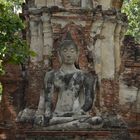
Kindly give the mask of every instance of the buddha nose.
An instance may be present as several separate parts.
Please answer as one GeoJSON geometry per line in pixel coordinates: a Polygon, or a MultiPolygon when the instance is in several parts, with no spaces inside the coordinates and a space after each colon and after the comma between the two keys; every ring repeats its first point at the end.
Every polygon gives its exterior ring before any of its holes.
{"type": "Polygon", "coordinates": [[[66,54],[67,58],[71,58],[72,57],[70,53],[69,52],[66,54]]]}

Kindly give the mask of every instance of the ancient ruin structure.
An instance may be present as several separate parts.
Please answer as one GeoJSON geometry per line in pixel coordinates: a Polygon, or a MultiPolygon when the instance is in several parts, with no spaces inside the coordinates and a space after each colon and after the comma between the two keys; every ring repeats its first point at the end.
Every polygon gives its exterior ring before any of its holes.
{"type": "MultiPolygon", "coordinates": [[[[139,88],[140,78],[139,73],[140,67],[139,50],[139,46],[133,42],[128,42],[126,39],[123,46],[124,34],[126,30],[127,18],[120,11],[123,1],[121,0],[27,0],[23,7],[23,13],[27,26],[26,33],[26,37],[31,49],[36,53],[36,57],[30,57],[29,63],[25,67],[24,71],[18,66],[13,66],[7,67],[7,76],[1,77],[1,81],[4,87],[4,91],[2,99],[0,111],[1,115],[0,120],[1,124],[0,131],[7,139],[26,140],[33,139],[41,140],[48,139],[61,140],[65,139],[67,140],[78,139],[90,140],[88,139],[113,140],[138,139],[139,130],[138,126],[140,113],[140,93],[139,88]],[[89,112],[90,117],[101,116],[103,123],[102,127],[98,128],[90,129],[85,128],[80,131],[78,129],[52,131],[56,129],[47,130],[46,126],[36,127],[34,122],[26,117],[30,118],[36,114],[39,108],[38,104],[41,96],[45,90],[44,83],[45,74],[49,75],[53,71],[59,71],[63,63],[59,60],[58,50],[61,43],[66,40],[69,33],[72,40],[78,49],[78,58],[75,62],[75,69],[91,75],[91,76],[85,75],[80,73],[80,78],[84,75],[94,89],[95,97],[89,99],[92,99],[92,108],[90,104],[90,109],[84,110],[89,112]],[[17,123],[16,119],[20,111],[24,111],[18,116],[27,121],[17,123]]],[[[57,107],[57,97],[52,99],[57,107]]],[[[65,79],[63,84],[66,84],[65,79]]]]}

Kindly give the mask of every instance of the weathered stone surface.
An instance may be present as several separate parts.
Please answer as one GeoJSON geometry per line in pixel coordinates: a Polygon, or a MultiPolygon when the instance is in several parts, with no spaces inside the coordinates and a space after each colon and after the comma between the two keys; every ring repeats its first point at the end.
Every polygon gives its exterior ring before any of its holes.
{"type": "Polygon", "coordinates": [[[43,30],[42,28],[43,32],[43,55],[42,53],[43,57],[43,66],[44,68],[48,68],[49,70],[50,62],[50,57],[52,56],[53,46],[53,35],[51,23],[50,19],[51,19],[49,14],[45,13],[44,13],[41,18],[43,23],[43,30]]]}
{"type": "Polygon", "coordinates": [[[139,86],[140,88],[140,77],[139,73],[140,69],[140,56],[139,54],[140,48],[139,44],[135,43],[134,38],[130,37],[131,36],[126,36],[124,40],[124,45],[121,50],[122,61],[122,65],[120,66],[124,66],[122,68],[120,80],[120,89],[119,98],[121,114],[127,121],[128,122],[130,122],[134,124],[134,122],[139,124],[139,120],[137,119],[139,115],[140,109],[139,105],[140,101],[139,97],[140,95],[139,86]]]}
{"type": "Polygon", "coordinates": [[[26,92],[26,107],[33,108],[33,109],[37,108],[38,103],[40,94],[43,92],[43,79],[45,72],[42,67],[42,65],[38,66],[31,64],[30,64],[28,72],[28,88],[26,92]]]}
{"type": "MultiPolygon", "coordinates": [[[[17,120],[20,122],[34,122],[35,125],[46,126],[46,130],[62,130],[60,129],[68,130],[72,130],[93,129],[102,127],[102,117],[94,117],[89,114],[89,112],[92,107],[95,93],[95,89],[94,89],[96,82],[95,76],[90,73],[81,70],[76,68],[75,64],[79,57],[79,48],[73,40],[73,38],[78,40],[80,35],[80,34],[70,32],[68,27],[68,31],[66,30],[60,41],[62,41],[60,45],[58,44],[57,52],[60,58],[61,67],[57,70],[53,69],[49,72],[46,72],[42,89],[44,88],[44,98],[41,93],[41,95],[38,108],[36,114],[30,109],[25,109],[19,113],[17,120]]],[[[33,95],[33,93],[38,89],[39,93],[40,93],[38,85],[36,84],[36,80],[40,81],[36,76],[36,79],[31,80],[32,82],[29,87],[30,91],[29,95],[33,95]]],[[[30,108],[33,108],[34,104],[31,99],[30,104],[30,108]]],[[[28,78],[34,78],[34,74],[29,74],[33,76],[28,78]]],[[[74,28],[76,26],[69,24],[73,27],[70,28],[74,28]]],[[[39,77],[43,79],[41,75],[39,77]]],[[[76,43],[81,43],[80,41],[76,43]]]]}
{"type": "Polygon", "coordinates": [[[128,139],[126,140],[131,140],[130,134],[129,134],[127,130],[123,130],[117,133],[115,133],[108,139],[111,140],[123,140],[128,139]]]}
{"type": "Polygon", "coordinates": [[[37,65],[37,63],[43,60],[43,55],[42,57],[43,49],[43,36],[42,29],[42,25],[41,21],[39,17],[31,16],[30,19],[31,17],[30,26],[30,36],[31,34],[30,40],[31,38],[30,42],[30,46],[31,50],[32,50],[36,53],[36,57],[31,57],[30,61],[37,65]]]}
{"type": "Polygon", "coordinates": [[[103,26],[102,34],[100,35],[104,36],[104,39],[102,39],[101,46],[101,58],[102,70],[101,77],[105,79],[112,79],[114,78],[115,70],[115,66],[114,61],[115,63],[114,50],[114,32],[116,25],[116,23],[105,22],[103,26]]]}
{"type": "Polygon", "coordinates": [[[3,92],[1,104],[1,112],[2,121],[9,122],[11,121],[13,124],[16,117],[19,110],[21,110],[24,105],[25,89],[23,89],[24,87],[24,81],[22,76],[22,72],[20,67],[16,65],[9,64],[5,66],[6,73],[5,75],[0,77],[0,80],[3,86],[3,92]]]}
{"type": "Polygon", "coordinates": [[[137,99],[138,94],[137,96],[138,93],[139,95],[138,90],[136,87],[129,87],[122,82],[120,84],[119,101],[121,105],[126,104],[128,105],[129,103],[129,106],[132,106],[130,107],[134,106],[133,103],[134,105],[137,99]]]}
{"type": "Polygon", "coordinates": [[[121,35],[120,36],[122,29],[122,25],[121,24],[117,24],[115,28],[114,35],[114,44],[115,42],[114,47],[114,51],[115,55],[114,53],[115,57],[115,72],[118,73],[119,73],[121,64],[121,57],[120,54],[121,56],[120,52],[121,48],[120,50],[121,46],[121,42],[120,44],[121,40],[122,42],[121,35]]]}
{"type": "Polygon", "coordinates": [[[99,0],[99,4],[102,5],[102,9],[105,10],[109,9],[110,7],[111,9],[112,0],[99,0]]]}
{"type": "Polygon", "coordinates": [[[112,80],[110,80],[102,79],[101,84],[101,94],[102,98],[101,99],[102,109],[103,111],[107,111],[109,113],[118,111],[117,110],[118,104],[118,100],[119,86],[118,81],[112,80]]]}
{"type": "Polygon", "coordinates": [[[47,5],[47,1],[49,0],[35,0],[35,6],[38,7],[42,7],[47,5]]]}
{"type": "Polygon", "coordinates": [[[103,22],[104,24],[103,20],[98,20],[92,23],[91,32],[90,34],[92,38],[95,38],[95,40],[94,40],[92,45],[94,46],[91,48],[93,52],[92,55],[95,55],[93,56],[94,60],[95,70],[98,75],[99,81],[101,81],[101,65],[102,67],[101,60],[101,41],[100,36],[99,38],[97,37],[96,39],[96,36],[99,36],[101,35],[101,33],[103,26],[103,22]]]}
{"type": "Polygon", "coordinates": [[[53,0],[47,0],[47,7],[56,6],[61,7],[59,8],[63,8],[63,0],[57,0],[51,1],[53,0]]]}

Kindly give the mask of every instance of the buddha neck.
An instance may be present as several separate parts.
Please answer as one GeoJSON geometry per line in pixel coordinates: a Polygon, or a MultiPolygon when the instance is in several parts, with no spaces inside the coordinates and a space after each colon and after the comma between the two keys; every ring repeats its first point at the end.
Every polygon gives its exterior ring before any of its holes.
{"type": "Polygon", "coordinates": [[[77,71],[77,70],[74,64],[70,65],[64,64],[62,64],[60,69],[65,73],[72,73],[77,71]]]}

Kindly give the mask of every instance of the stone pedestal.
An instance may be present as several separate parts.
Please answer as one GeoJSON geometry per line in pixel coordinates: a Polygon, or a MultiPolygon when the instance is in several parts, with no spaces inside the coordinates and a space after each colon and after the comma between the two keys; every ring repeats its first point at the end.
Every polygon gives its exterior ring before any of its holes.
{"type": "Polygon", "coordinates": [[[83,131],[54,131],[36,130],[23,130],[21,131],[22,133],[19,132],[16,136],[16,140],[115,140],[126,140],[124,139],[130,140],[130,136],[128,132],[129,131],[125,129],[119,130],[121,129],[111,129],[105,130],[107,129],[101,129],[103,130],[83,131]]]}

